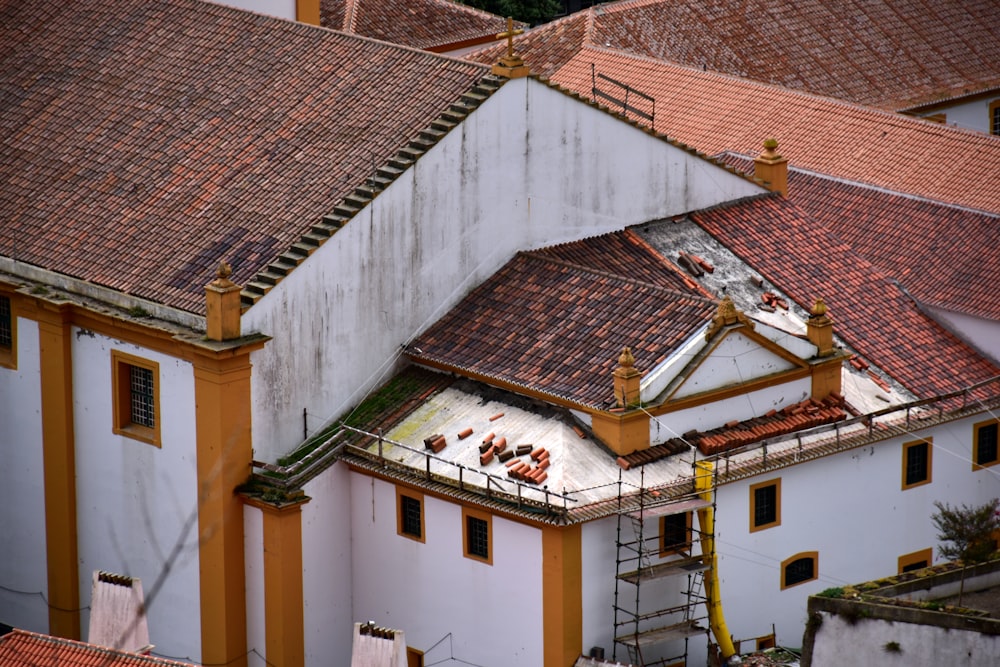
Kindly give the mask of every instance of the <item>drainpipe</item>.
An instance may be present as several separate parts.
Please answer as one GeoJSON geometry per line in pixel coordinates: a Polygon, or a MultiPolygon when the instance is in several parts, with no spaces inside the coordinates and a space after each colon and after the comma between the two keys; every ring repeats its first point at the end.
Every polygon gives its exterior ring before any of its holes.
{"type": "MultiPolygon", "coordinates": [[[[704,579],[710,628],[720,648],[723,660],[728,662],[736,653],[733,643],[724,618],[721,601],[717,568],[717,560],[714,544],[714,507],[698,510],[699,523],[702,533],[701,544],[704,561],[708,567],[704,575],[704,579]]],[[[697,470],[695,477],[695,489],[703,500],[712,502],[712,487],[713,465],[707,461],[699,461],[695,463],[697,470]]]]}

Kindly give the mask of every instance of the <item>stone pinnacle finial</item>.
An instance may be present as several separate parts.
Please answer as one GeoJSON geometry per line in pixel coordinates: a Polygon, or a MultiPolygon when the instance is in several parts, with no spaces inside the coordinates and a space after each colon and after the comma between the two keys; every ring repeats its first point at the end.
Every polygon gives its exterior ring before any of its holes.
{"type": "Polygon", "coordinates": [[[216,277],[220,279],[228,279],[232,274],[232,270],[230,265],[224,261],[220,261],[220,263],[217,272],[216,277]]]}
{"type": "Polygon", "coordinates": [[[634,358],[629,347],[625,346],[620,355],[618,360],[619,366],[623,367],[628,368],[634,367],[634,358]]]}

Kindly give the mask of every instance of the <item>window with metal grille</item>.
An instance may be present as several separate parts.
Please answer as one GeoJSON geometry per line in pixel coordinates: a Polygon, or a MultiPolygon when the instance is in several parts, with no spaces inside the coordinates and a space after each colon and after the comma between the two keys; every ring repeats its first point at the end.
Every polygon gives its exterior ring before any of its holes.
{"type": "Polygon", "coordinates": [[[985,422],[974,426],[974,454],[973,459],[975,463],[972,469],[976,469],[996,464],[998,461],[998,424],[995,420],[991,422],[985,422]]]}
{"type": "Polygon", "coordinates": [[[155,445],[160,447],[159,382],[159,367],[157,363],[116,350],[112,350],[112,378],[114,395],[113,410],[115,433],[155,445]]]}
{"type": "Polygon", "coordinates": [[[997,100],[990,103],[989,112],[990,110],[990,133],[994,135],[1000,135],[1000,100],[997,100]]]}
{"type": "Polygon", "coordinates": [[[903,444],[903,489],[931,482],[930,466],[931,462],[931,443],[927,440],[903,444]]]}
{"type": "Polygon", "coordinates": [[[401,528],[401,532],[407,535],[419,538],[422,537],[421,502],[415,498],[405,495],[400,495],[401,528]]]}
{"type": "Polygon", "coordinates": [[[751,485],[750,490],[750,532],[780,525],[780,480],[773,480],[767,482],[751,485]]]}
{"type": "Polygon", "coordinates": [[[131,406],[131,423],[150,428],[155,428],[155,401],[153,373],[150,369],[129,365],[131,406]]]}
{"type": "Polygon", "coordinates": [[[471,516],[466,516],[467,528],[467,554],[485,559],[489,559],[489,533],[487,521],[471,516]]]}
{"type": "Polygon", "coordinates": [[[815,557],[804,556],[791,561],[784,566],[784,587],[787,587],[802,583],[816,578],[815,569],[815,557]]]}
{"type": "Polygon", "coordinates": [[[13,345],[13,334],[11,308],[10,299],[7,297],[0,296],[0,347],[10,349],[13,345]]]}

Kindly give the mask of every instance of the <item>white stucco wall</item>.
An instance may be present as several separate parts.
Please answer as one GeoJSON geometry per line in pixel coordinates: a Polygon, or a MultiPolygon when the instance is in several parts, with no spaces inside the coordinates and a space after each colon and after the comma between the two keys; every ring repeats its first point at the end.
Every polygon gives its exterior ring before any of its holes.
{"type": "Polygon", "coordinates": [[[978,667],[995,663],[1000,655],[1000,636],[960,630],[876,619],[864,619],[851,623],[839,616],[821,612],[822,622],[817,632],[812,661],[813,667],[836,667],[847,664],[857,667],[937,667],[945,664],[951,667],[978,667]],[[885,650],[888,642],[898,643],[898,652],[885,650]]]}
{"type": "Polygon", "coordinates": [[[932,307],[925,307],[936,319],[987,356],[991,357],[995,362],[1000,363],[1000,322],[967,315],[932,307]]]}
{"type": "Polygon", "coordinates": [[[295,20],[297,15],[296,8],[296,0],[208,0],[214,3],[234,7],[245,10],[291,20],[295,20]]]}
{"type": "Polygon", "coordinates": [[[391,483],[354,473],[350,480],[353,529],[353,613],[357,621],[373,620],[377,625],[404,630],[408,646],[424,651],[425,664],[434,664],[451,658],[464,664],[536,667],[543,663],[542,601],[543,597],[541,530],[496,516],[492,517],[492,566],[463,556],[461,506],[424,494],[425,543],[397,535],[395,487],[391,483]]]}
{"type": "Polygon", "coordinates": [[[674,398],[682,398],[710,390],[743,384],[754,379],[765,377],[795,368],[793,364],[743,334],[736,332],[728,335],[713,349],[710,355],[694,370],[675,394],[674,398]]]}
{"type": "Polygon", "coordinates": [[[806,597],[828,588],[897,574],[899,556],[928,548],[937,548],[936,532],[930,518],[935,511],[933,502],[980,504],[999,494],[1000,482],[994,469],[971,470],[972,428],[974,418],[922,431],[920,437],[933,436],[932,483],[901,490],[902,445],[919,437],[906,437],[796,465],[719,487],[717,494],[717,538],[723,607],[730,631],[739,639],[769,634],[772,622],[776,624],[779,644],[800,647],[806,614],[806,597]],[[749,533],[749,485],[781,478],[781,525],[749,533]],[[819,579],[781,590],[780,564],[795,554],[817,550],[819,579]]]}
{"type": "Polygon", "coordinates": [[[244,546],[247,616],[247,629],[248,663],[249,667],[266,667],[266,635],[264,581],[263,514],[259,508],[244,505],[244,546]]]}
{"type": "Polygon", "coordinates": [[[352,592],[353,572],[351,522],[352,512],[351,474],[345,465],[335,465],[307,484],[304,490],[311,499],[302,509],[304,606],[304,640],[307,665],[319,667],[337,667],[349,665],[353,623],[362,620],[355,617],[352,608],[352,592]]]}
{"type": "Polygon", "coordinates": [[[990,119],[989,112],[989,104],[999,98],[995,97],[966,102],[960,102],[950,106],[934,110],[920,115],[931,115],[939,113],[946,113],[945,123],[948,125],[985,133],[990,133],[989,123],[990,119]]]}
{"type": "Polygon", "coordinates": [[[20,628],[37,632],[48,632],[48,611],[45,601],[48,597],[45,524],[44,471],[42,446],[41,396],[38,325],[31,320],[17,318],[17,370],[0,367],[0,450],[3,454],[3,463],[0,467],[0,488],[5,502],[0,503],[0,560],[0,621],[17,622],[20,628]]]}
{"type": "MultiPolygon", "coordinates": [[[[74,327],[72,335],[74,414],[77,475],[78,541],[82,604],[89,604],[92,572],[98,569],[140,577],[147,597],[149,636],[160,654],[200,662],[201,638],[199,591],[195,409],[193,369],[190,363],[74,327]],[[161,447],[156,447],[112,432],[112,350],[118,350],[159,364],[161,447]],[[156,590],[157,579],[164,574],[168,556],[179,541],[185,547],[172,562],[161,589],[156,590]],[[193,517],[189,532],[184,525],[193,517]]],[[[82,613],[84,635],[90,619],[86,610],[82,613]]]]}
{"type": "Polygon", "coordinates": [[[690,408],[674,411],[650,420],[650,436],[652,444],[658,444],[694,429],[702,431],[718,428],[733,420],[744,420],[764,415],[772,409],[780,409],[788,405],[800,402],[811,395],[811,379],[807,377],[803,379],[788,382],[690,408]]]}
{"type": "Polygon", "coordinates": [[[401,346],[445,314],[448,309],[519,251],[617,230],[628,225],[704,207],[763,191],[756,185],[532,79],[518,79],[503,86],[243,316],[243,331],[264,331],[274,339],[253,357],[253,381],[255,456],[271,461],[302,440],[302,410],[308,410],[310,432],[339,416],[390,375],[401,346]]]}

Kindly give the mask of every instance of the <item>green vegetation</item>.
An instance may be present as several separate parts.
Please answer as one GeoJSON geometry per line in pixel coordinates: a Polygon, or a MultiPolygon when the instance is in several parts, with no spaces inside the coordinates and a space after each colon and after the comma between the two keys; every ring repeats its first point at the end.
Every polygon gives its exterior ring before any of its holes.
{"type": "Polygon", "coordinates": [[[826,589],[818,594],[816,595],[819,597],[835,598],[839,598],[843,597],[844,589],[841,587],[834,587],[826,589]]]}
{"type": "Polygon", "coordinates": [[[995,498],[982,505],[953,507],[937,501],[933,504],[938,510],[931,518],[938,531],[938,539],[945,543],[938,547],[939,554],[944,558],[961,561],[962,567],[958,605],[961,606],[966,568],[970,565],[988,560],[996,548],[992,533],[1000,527],[998,522],[997,507],[1000,500],[995,498]]]}
{"type": "Polygon", "coordinates": [[[495,14],[505,17],[511,17],[515,20],[527,23],[532,26],[547,22],[557,15],[563,12],[562,3],[557,0],[462,0],[464,4],[495,14]]]}
{"type": "Polygon", "coordinates": [[[128,313],[131,317],[138,318],[148,318],[151,314],[144,308],[140,306],[134,306],[128,309],[128,313]]]}
{"type": "Polygon", "coordinates": [[[896,653],[898,654],[903,653],[899,643],[894,641],[891,641],[884,644],[883,647],[884,651],[888,653],[896,653]]]}

